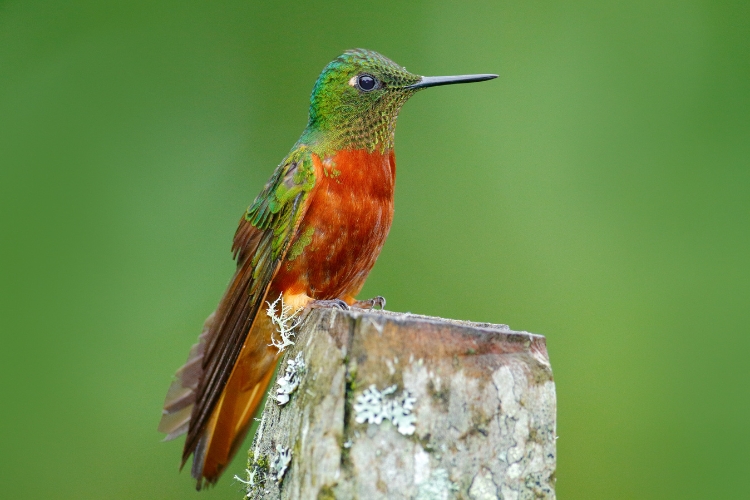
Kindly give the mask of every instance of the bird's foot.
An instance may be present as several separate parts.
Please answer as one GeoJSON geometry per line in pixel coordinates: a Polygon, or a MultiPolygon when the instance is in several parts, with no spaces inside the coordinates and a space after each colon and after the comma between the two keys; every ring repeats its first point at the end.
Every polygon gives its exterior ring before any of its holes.
{"type": "Polygon", "coordinates": [[[352,304],[352,308],[353,307],[364,309],[373,309],[378,308],[381,310],[385,309],[386,302],[385,298],[381,296],[377,296],[368,300],[357,301],[352,304]]]}
{"type": "Polygon", "coordinates": [[[308,307],[313,308],[336,308],[342,310],[349,310],[349,307],[346,302],[340,299],[332,299],[330,300],[314,300],[310,303],[308,307]]]}

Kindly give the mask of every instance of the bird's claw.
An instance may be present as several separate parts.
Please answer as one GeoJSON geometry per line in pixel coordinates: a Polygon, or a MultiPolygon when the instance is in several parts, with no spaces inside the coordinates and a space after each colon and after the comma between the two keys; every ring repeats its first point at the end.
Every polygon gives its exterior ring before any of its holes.
{"type": "Polygon", "coordinates": [[[315,300],[309,304],[311,308],[325,308],[330,307],[335,308],[346,311],[350,309],[347,303],[340,299],[331,299],[329,300],[315,300]]]}
{"type": "Polygon", "coordinates": [[[376,296],[368,300],[360,301],[355,302],[352,306],[363,309],[373,309],[378,308],[381,310],[385,309],[386,301],[384,297],[380,296],[376,296]]]}

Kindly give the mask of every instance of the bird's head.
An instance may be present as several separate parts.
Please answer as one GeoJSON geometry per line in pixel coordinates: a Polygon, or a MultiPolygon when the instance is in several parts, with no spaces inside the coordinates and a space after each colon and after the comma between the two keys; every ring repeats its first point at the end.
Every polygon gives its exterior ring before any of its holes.
{"type": "Polygon", "coordinates": [[[445,77],[424,77],[413,74],[389,59],[376,52],[363,49],[348,50],[326,66],[316,81],[311,97],[308,133],[336,148],[383,150],[392,148],[396,119],[401,108],[408,98],[421,89],[433,86],[487,80],[497,75],[472,75],[445,77]]]}

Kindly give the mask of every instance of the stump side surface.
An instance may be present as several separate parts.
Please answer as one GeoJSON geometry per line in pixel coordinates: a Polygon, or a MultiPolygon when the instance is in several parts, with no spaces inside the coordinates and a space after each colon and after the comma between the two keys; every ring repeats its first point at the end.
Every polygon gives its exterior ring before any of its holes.
{"type": "Polygon", "coordinates": [[[504,325],[481,324],[389,312],[313,310],[300,328],[295,345],[282,357],[279,373],[283,373],[287,361],[302,351],[307,369],[297,390],[282,408],[269,398],[249,460],[262,465],[273,459],[277,445],[291,449],[292,461],[280,485],[270,479],[254,491],[257,498],[440,498],[505,499],[554,498],[555,444],[555,389],[544,337],[524,332],[514,332],[504,325]],[[416,400],[413,411],[416,418],[414,433],[405,435],[387,420],[380,424],[356,422],[355,403],[372,384],[378,391],[394,385],[398,396],[406,391],[416,400]]]}

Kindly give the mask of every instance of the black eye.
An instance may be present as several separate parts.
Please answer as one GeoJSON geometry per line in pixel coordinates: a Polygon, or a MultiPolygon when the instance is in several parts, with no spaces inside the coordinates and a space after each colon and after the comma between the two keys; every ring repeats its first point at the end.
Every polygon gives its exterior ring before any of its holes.
{"type": "Polygon", "coordinates": [[[367,74],[357,76],[357,84],[359,88],[363,91],[368,92],[372,90],[376,87],[378,82],[377,79],[372,76],[367,74]]]}

